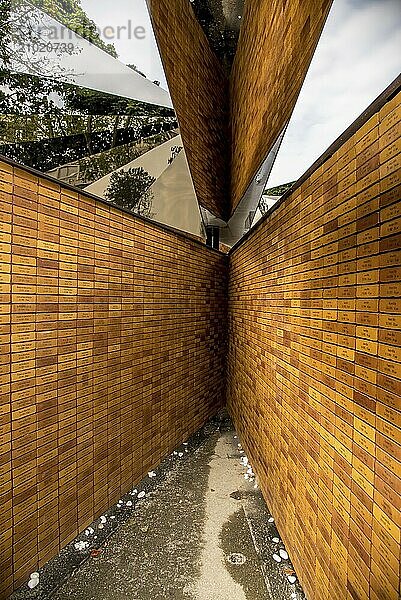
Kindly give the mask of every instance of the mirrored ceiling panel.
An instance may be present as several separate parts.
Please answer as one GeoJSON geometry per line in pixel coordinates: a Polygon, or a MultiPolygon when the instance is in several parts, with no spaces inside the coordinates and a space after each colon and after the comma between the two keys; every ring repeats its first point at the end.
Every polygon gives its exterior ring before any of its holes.
{"type": "Polygon", "coordinates": [[[17,0],[7,2],[1,14],[0,31],[0,154],[129,211],[187,232],[202,240],[204,228],[177,122],[168,91],[145,0],[138,0],[134,7],[129,7],[125,0],[117,0],[111,5],[83,0],[17,0]]]}
{"type": "Polygon", "coordinates": [[[192,6],[196,16],[206,35],[213,51],[220,60],[228,72],[230,71],[234,58],[238,42],[245,0],[189,0],[192,6]]]}
{"type": "MultiPolygon", "coordinates": [[[[25,0],[13,0],[2,19],[2,28],[6,34],[2,37],[0,59],[3,67],[15,73],[21,73],[45,77],[95,90],[165,107],[172,107],[169,93],[154,82],[148,79],[134,68],[117,60],[113,47],[101,42],[94,24],[90,25],[83,20],[79,21],[78,32],[68,27],[51,16],[25,0]]],[[[61,8],[56,14],[61,19],[66,18],[61,8]]]]}
{"type": "Polygon", "coordinates": [[[201,240],[205,240],[205,232],[200,209],[190,174],[185,150],[177,145],[173,150],[172,157],[167,167],[160,176],[152,185],[150,189],[151,197],[151,218],[160,223],[175,227],[192,235],[201,240]]]}
{"type": "MultiPolygon", "coordinates": [[[[138,145],[149,137],[152,143],[161,143],[167,139],[165,135],[178,126],[173,110],[118,97],[44,78],[18,73],[0,72],[0,154],[40,171],[54,173],[72,163],[81,167],[90,163],[99,165],[101,156],[104,163],[109,156],[118,162],[119,156],[136,155],[138,145]]],[[[84,178],[67,182],[75,185],[89,181],[84,178]]]]}
{"type": "Polygon", "coordinates": [[[85,190],[110,202],[160,223],[162,223],[189,233],[200,239],[204,238],[204,229],[199,206],[190,174],[181,136],[178,134],[170,137],[167,141],[148,150],[123,166],[108,173],[85,188],[85,190]]]}

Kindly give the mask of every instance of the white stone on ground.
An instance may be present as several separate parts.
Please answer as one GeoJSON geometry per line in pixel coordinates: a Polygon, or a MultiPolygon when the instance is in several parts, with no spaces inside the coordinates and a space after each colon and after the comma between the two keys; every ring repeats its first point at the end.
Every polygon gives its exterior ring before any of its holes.
{"type": "Polygon", "coordinates": [[[83,541],[79,541],[75,543],[74,546],[76,550],[81,551],[87,549],[89,546],[89,542],[83,541]]]}

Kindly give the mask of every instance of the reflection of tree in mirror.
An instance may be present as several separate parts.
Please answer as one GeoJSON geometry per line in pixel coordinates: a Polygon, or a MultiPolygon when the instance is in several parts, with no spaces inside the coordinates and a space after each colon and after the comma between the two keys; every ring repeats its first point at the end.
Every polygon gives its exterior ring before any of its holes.
{"type": "Polygon", "coordinates": [[[283,183],[280,185],[276,185],[276,187],[272,188],[267,188],[263,193],[267,196],[282,196],[291,189],[295,182],[296,181],[291,181],[288,183],[283,183]]]}
{"type": "Polygon", "coordinates": [[[145,122],[139,127],[119,128],[115,131],[112,129],[95,131],[93,125],[88,124],[88,129],[82,133],[68,136],[60,136],[42,140],[0,145],[0,153],[18,162],[42,171],[47,171],[61,165],[95,154],[148,137],[156,132],[158,133],[172,128],[174,124],[159,123],[156,127],[154,123],[145,122]]]}
{"type": "Polygon", "coordinates": [[[136,65],[132,64],[127,64],[128,67],[143,77],[146,78],[146,76],[143,72],[138,69],[136,65]]]}
{"type": "Polygon", "coordinates": [[[49,60],[48,52],[35,50],[41,48],[45,49],[49,41],[47,33],[48,29],[48,23],[46,15],[41,11],[36,9],[31,3],[24,0],[0,0],[0,60],[2,70],[8,70],[57,79],[67,78],[70,73],[58,63],[57,59],[64,53],[77,55],[80,51],[74,44],[52,45],[49,51],[53,53],[53,60],[49,60]]]}
{"type": "Polygon", "coordinates": [[[82,159],[79,163],[79,170],[81,178],[87,185],[101,178],[111,172],[127,164],[147,152],[170,139],[175,135],[173,131],[166,131],[157,135],[151,136],[140,141],[114,148],[99,154],[82,159]]]}
{"type": "Polygon", "coordinates": [[[264,190],[264,194],[270,196],[281,196],[285,194],[292,187],[296,181],[293,181],[270,188],[264,190]]]}
{"type": "Polygon", "coordinates": [[[295,181],[271,188],[265,189],[259,203],[259,210],[261,211],[262,215],[266,214],[274,202],[268,197],[277,197],[277,200],[282,196],[289,190],[291,189],[295,182],[295,181]]]}
{"type": "Polygon", "coordinates": [[[95,22],[90,19],[82,8],[80,0],[30,0],[32,4],[52,17],[59,22],[90,42],[103,50],[115,58],[119,57],[113,44],[106,44],[101,38],[97,29],[95,22]]]}
{"type": "Polygon", "coordinates": [[[28,75],[7,73],[6,78],[9,84],[7,91],[0,90],[0,152],[8,157],[27,165],[45,171],[72,161],[175,128],[177,123],[172,110],[85,89],[28,75]]]}
{"type": "Polygon", "coordinates": [[[56,120],[63,112],[60,99],[64,89],[64,84],[44,78],[23,74],[15,74],[5,69],[0,69],[0,114],[3,115],[3,127],[5,120],[11,121],[15,115],[19,116],[32,115],[52,115],[56,120]]]}
{"type": "Polygon", "coordinates": [[[29,55],[27,48],[49,24],[48,15],[115,57],[115,49],[101,40],[95,24],[87,16],[81,7],[80,0],[28,0],[0,0],[0,153],[26,165],[45,171],[123,145],[170,130],[177,126],[174,112],[170,109],[81,88],[64,82],[68,74],[44,53],[39,52],[29,55]]]}
{"type": "MultiPolygon", "coordinates": [[[[105,43],[100,37],[95,23],[91,21],[82,8],[78,0],[33,0],[29,2],[25,0],[0,0],[0,58],[3,68],[11,68],[15,71],[51,77],[55,79],[67,75],[66,70],[49,58],[47,52],[36,52],[31,50],[36,47],[45,47],[51,38],[48,15],[69,29],[116,58],[117,54],[113,45],[105,43]]],[[[56,57],[64,53],[73,54],[80,53],[75,43],[60,43],[59,47],[54,42],[51,46],[51,51],[56,57]]]]}
{"type": "Polygon", "coordinates": [[[152,201],[153,196],[149,188],[154,183],[155,179],[141,167],[137,168],[131,168],[125,171],[124,170],[113,173],[110,179],[110,183],[105,193],[106,199],[116,205],[127,209],[140,215],[149,217],[151,213],[152,201]]]}
{"type": "Polygon", "coordinates": [[[197,18],[205,33],[214,52],[229,73],[235,54],[239,35],[239,31],[243,9],[244,0],[231,0],[228,2],[225,0],[191,0],[191,5],[197,18]]]}

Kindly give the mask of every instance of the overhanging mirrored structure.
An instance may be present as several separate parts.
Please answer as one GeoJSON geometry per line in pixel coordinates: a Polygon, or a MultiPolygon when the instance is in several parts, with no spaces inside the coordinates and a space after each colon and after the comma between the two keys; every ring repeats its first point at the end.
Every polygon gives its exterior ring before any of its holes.
{"type": "Polygon", "coordinates": [[[259,3],[246,2],[232,7],[232,12],[224,12],[225,2],[198,2],[193,7],[188,0],[179,0],[175,2],[148,0],[149,9],[180,127],[196,192],[201,206],[223,221],[229,220],[290,117],[330,7],[332,0],[321,0],[317,2],[259,3]],[[209,44],[210,31],[221,31],[224,14],[230,19],[234,14],[242,26],[236,32],[238,40],[231,70],[225,69],[214,44],[209,44]]]}

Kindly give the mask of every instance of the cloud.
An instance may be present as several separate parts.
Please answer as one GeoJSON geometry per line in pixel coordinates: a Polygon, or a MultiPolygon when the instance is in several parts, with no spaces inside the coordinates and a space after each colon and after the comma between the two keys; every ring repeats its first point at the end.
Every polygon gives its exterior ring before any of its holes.
{"type": "Polygon", "coordinates": [[[272,187],[298,178],[392,81],[401,71],[401,3],[397,0],[335,0],[291,120],[279,154],[269,180],[268,187],[272,187]]]}

